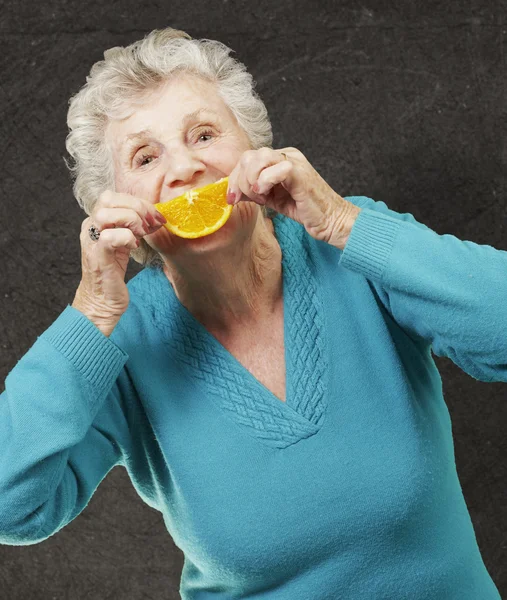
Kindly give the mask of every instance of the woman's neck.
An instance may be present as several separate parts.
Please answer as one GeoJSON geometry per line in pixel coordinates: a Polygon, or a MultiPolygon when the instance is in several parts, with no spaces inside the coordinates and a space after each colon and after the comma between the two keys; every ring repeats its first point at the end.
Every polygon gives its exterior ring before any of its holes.
{"type": "Polygon", "coordinates": [[[172,256],[170,262],[166,259],[164,270],[179,300],[198,321],[210,330],[224,336],[235,331],[238,325],[254,327],[261,322],[265,322],[283,306],[282,264],[282,255],[280,246],[274,234],[274,227],[271,219],[261,216],[255,226],[251,237],[236,248],[226,247],[211,251],[204,256],[198,255],[172,256]]]}

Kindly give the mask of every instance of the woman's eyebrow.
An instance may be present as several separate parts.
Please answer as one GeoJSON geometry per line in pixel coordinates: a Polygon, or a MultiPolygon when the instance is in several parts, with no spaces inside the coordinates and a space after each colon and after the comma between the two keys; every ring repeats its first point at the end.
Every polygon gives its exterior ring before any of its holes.
{"type": "MultiPolygon", "coordinates": [[[[139,139],[142,138],[153,136],[155,135],[153,131],[148,128],[138,132],[132,133],[126,136],[123,142],[122,146],[130,145],[130,143],[139,139]]],[[[216,117],[220,116],[214,110],[206,108],[200,108],[186,115],[183,119],[183,123],[184,125],[193,120],[199,116],[203,113],[208,113],[216,117]]]]}

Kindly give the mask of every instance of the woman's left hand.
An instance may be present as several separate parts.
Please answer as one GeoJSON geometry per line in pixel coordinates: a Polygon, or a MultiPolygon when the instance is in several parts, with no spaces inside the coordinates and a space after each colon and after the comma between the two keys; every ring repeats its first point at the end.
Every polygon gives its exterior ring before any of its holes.
{"type": "Polygon", "coordinates": [[[300,223],[313,238],[326,242],[343,249],[353,224],[361,209],[343,198],[333,190],[312,166],[299,149],[289,147],[277,150],[264,147],[257,150],[246,150],[229,176],[228,195],[228,203],[232,203],[231,191],[236,193],[235,205],[241,201],[252,201],[269,207],[300,223]],[[283,157],[282,152],[286,155],[287,161],[283,157]]]}

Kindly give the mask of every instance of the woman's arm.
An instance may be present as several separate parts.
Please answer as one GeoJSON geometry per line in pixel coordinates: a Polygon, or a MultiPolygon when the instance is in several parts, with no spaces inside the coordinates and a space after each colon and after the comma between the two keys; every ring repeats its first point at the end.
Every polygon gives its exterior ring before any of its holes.
{"type": "Polygon", "coordinates": [[[364,197],[346,198],[362,209],[354,223],[339,262],[341,266],[363,275],[373,283],[385,307],[402,328],[430,344],[435,355],[448,357],[465,372],[476,379],[487,382],[507,382],[507,252],[469,241],[463,241],[450,234],[440,235],[415,219],[409,212],[401,214],[389,209],[385,203],[364,197]]]}
{"type": "Polygon", "coordinates": [[[0,396],[0,544],[25,545],[38,543],[53,534],[71,521],[85,508],[101,481],[114,466],[122,463],[124,455],[129,455],[131,440],[125,405],[129,391],[118,385],[117,379],[128,358],[127,354],[106,336],[88,319],[75,308],[68,306],[60,316],[36,341],[10,372],[5,381],[5,390],[0,396]]]}

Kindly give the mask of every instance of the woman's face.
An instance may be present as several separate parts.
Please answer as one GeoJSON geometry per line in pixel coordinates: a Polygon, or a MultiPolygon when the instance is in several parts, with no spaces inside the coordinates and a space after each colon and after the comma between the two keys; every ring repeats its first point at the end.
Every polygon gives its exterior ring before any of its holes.
{"type": "MultiPolygon", "coordinates": [[[[187,190],[209,184],[229,175],[237,163],[242,153],[250,148],[248,138],[216,90],[213,84],[195,77],[185,75],[172,80],[149,96],[147,101],[127,119],[111,121],[106,130],[106,140],[111,150],[114,162],[115,182],[115,191],[128,193],[154,203],[168,201],[182,194],[187,190]]],[[[213,234],[198,239],[187,239],[176,236],[163,227],[153,234],[144,237],[146,242],[162,254],[191,253],[196,250],[202,251],[217,246],[232,245],[251,235],[261,207],[251,202],[243,202],[235,207],[226,225],[213,234]]]]}

